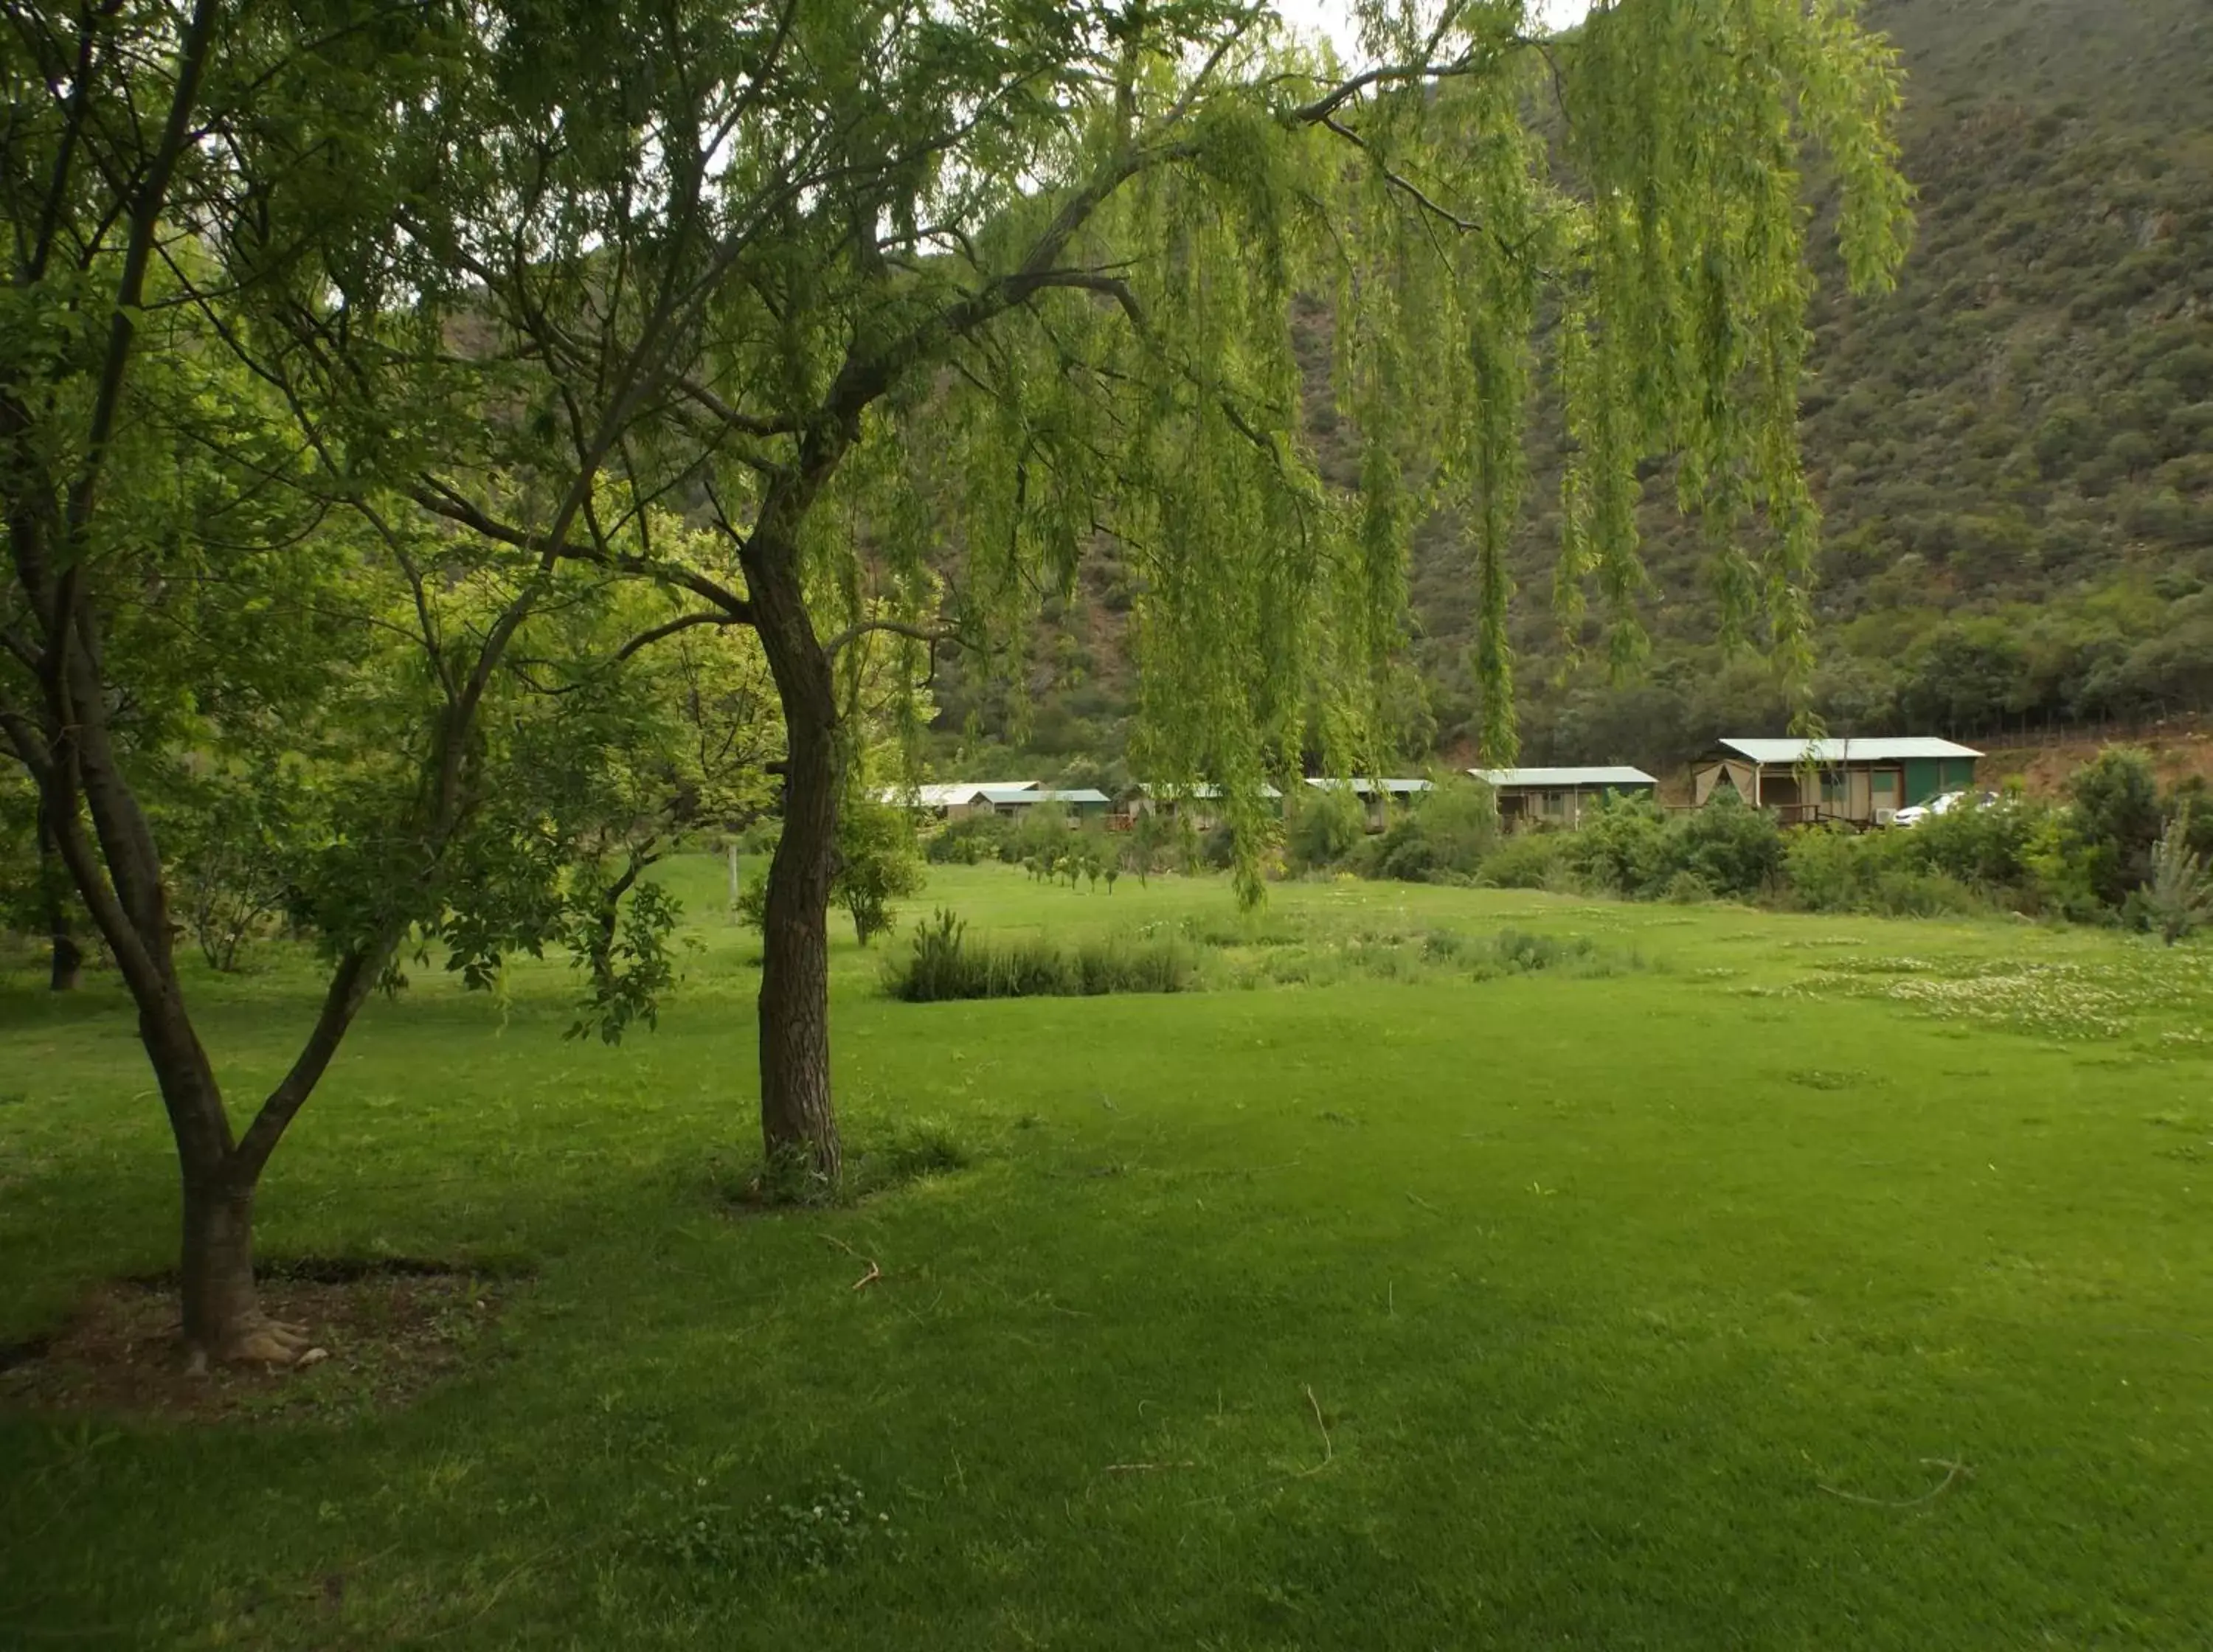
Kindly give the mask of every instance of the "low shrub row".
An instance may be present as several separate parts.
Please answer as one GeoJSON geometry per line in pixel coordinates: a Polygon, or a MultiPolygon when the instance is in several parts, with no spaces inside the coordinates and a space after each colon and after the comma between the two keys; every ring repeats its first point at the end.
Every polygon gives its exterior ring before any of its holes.
{"type": "Polygon", "coordinates": [[[1064,946],[1045,937],[1011,940],[969,937],[965,922],[942,908],[932,919],[918,924],[908,955],[887,960],[884,987],[893,997],[912,1003],[1033,997],[1079,997],[1124,992],[1175,992],[1193,990],[1198,983],[1196,960],[1186,947],[1172,936],[1135,937],[1110,936],[1064,946]]]}
{"type": "Polygon", "coordinates": [[[1728,795],[1701,809],[1669,812],[1645,799],[1619,796],[1589,812],[1576,830],[1501,835],[1487,790],[1469,784],[1443,783],[1378,834],[1364,834],[1354,800],[1323,794],[1304,802],[1287,826],[1286,855],[1291,870],[1682,901],[1728,899],[1813,911],[1928,917],[2004,910],[2179,936],[2205,922],[2213,905],[2206,869],[2213,861],[2213,787],[2193,777],[2161,791],[2149,757],[2116,748],[2076,774],[2064,802],[2049,803],[2012,793],[1989,808],[1954,809],[1911,829],[1857,832],[1842,826],[1784,832],[1771,817],[1728,795]]]}
{"type": "Polygon", "coordinates": [[[2076,773],[2064,803],[2048,803],[2011,792],[1987,808],[1954,809],[1911,828],[1856,832],[1838,826],[1783,832],[1771,817],[1727,797],[1698,810],[1668,813],[1643,800],[1618,799],[1591,814],[1578,831],[1509,837],[1483,859],[1477,881],[1493,887],[1552,888],[1649,899],[1735,899],[1811,911],[1930,917],[1999,909],[2177,935],[2194,926],[2192,902],[2204,903],[2204,864],[2213,858],[2213,793],[2201,779],[2185,780],[2162,792],[2149,759],[2138,753],[2116,749],[2076,773]]]}

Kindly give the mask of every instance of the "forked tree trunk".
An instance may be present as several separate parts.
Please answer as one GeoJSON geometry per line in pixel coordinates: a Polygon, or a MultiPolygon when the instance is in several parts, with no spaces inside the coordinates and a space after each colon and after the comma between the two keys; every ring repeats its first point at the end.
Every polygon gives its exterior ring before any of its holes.
{"type": "Polygon", "coordinates": [[[742,554],[755,627],[777,686],[787,737],[782,833],[770,868],[764,916],[764,973],[759,1000],[760,1102],[764,1147],[772,1173],[796,1167],[819,1182],[835,1186],[842,1173],[841,1150],[832,1096],[829,1034],[827,917],[834,863],[839,783],[836,699],[828,655],[814,632],[793,557],[756,533],[742,554]]]}
{"type": "Polygon", "coordinates": [[[259,1167],[238,1152],[212,1067],[180,998],[173,994],[141,1007],[139,1028],[176,1141],[182,1196],[180,1290],[182,1341],[192,1362],[258,1360],[287,1363],[305,1344],[295,1328],[273,1326],[261,1311],[254,1272],[253,1233],[253,1203],[259,1167]]]}

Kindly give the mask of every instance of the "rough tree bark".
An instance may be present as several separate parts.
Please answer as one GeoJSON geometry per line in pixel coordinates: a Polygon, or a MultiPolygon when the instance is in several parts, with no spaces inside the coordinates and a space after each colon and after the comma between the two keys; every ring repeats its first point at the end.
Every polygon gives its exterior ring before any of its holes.
{"type": "Polygon", "coordinates": [[[795,555],[757,529],[741,552],[755,626],[780,694],[787,735],[782,833],[771,864],[764,917],[764,973],[759,1000],[761,1118],[765,1150],[771,1169],[792,1164],[820,1182],[835,1186],[843,1170],[830,1079],[827,930],[841,779],[836,696],[829,658],[808,614],[795,555]]]}

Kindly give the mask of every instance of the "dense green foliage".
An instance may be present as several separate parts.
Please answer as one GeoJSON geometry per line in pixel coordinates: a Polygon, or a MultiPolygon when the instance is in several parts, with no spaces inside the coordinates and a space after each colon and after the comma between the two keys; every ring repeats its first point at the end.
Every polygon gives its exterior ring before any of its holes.
{"type": "MultiPolygon", "coordinates": [[[[995,867],[947,867],[931,890],[992,935],[1203,926],[1217,956],[1314,955],[1303,984],[1250,991],[911,1006],[881,996],[877,959],[839,925],[832,954],[853,1180],[880,1162],[937,1172],[848,1207],[777,1214],[729,1205],[759,1150],[727,1095],[751,1038],[752,937],[703,922],[658,1033],[615,1049],[563,1041],[571,988],[558,965],[518,962],[497,1003],[439,978],[370,1010],[265,1194],[265,1249],[278,1265],[306,1258],[447,1257],[498,1274],[454,1317],[469,1365],[402,1411],[378,1409],[374,1350],[352,1338],[277,1392],[277,1415],[212,1427],[0,1416],[0,1642],[46,1644],[814,1649],[1277,1646],[1521,1652],[1532,1646],[1955,1648],[2111,1645],[2182,1652],[2202,1644],[2207,1407],[2208,954],[2100,931],[1635,905],[1419,886],[1291,882],[1247,920],[1220,880],[1160,879],[1092,900],[995,867]],[[1508,927],[1543,968],[1324,978],[1320,960],[1389,940],[1487,955],[1508,927]],[[1638,948],[1652,967],[1584,979],[1574,949],[1638,948]],[[2027,984],[2073,1019],[2029,1021],[2027,984]]],[[[95,1284],[165,1267],[175,1241],[164,1140],[112,980],[61,1002],[24,970],[0,991],[0,1346],[50,1329],[95,1284]]],[[[279,1064],[320,984],[283,945],[242,977],[189,967],[212,1041],[244,1066],[279,1064]]],[[[656,867],[692,914],[717,911],[725,871],[707,856],[656,867]]]]}
{"type": "MultiPolygon", "coordinates": [[[[1896,43],[1905,73],[1900,164],[1916,187],[1917,241],[1893,292],[1847,298],[1823,265],[1801,416],[1808,484],[1824,519],[1812,609],[1817,656],[1812,704],[1835,733],[1986,733],[2026,725],[2149,718],[2179,708],[2213,708],[2213,94],[2202,66],[2213,53],[2213,27],[2194,0],[2006,0],[1975,6],[1870,0],[1864,20],[1896,43]]],[[[1781,733],[1792,708],[1770,664],[1719,645],[1723,610],[1701,533],[1672,509],[1673,470],[1652,466],[1638,520],[1652,586],[1644,668],[1613,680],[1602,609],[1562,636],[1543,602],[1521,607],[1510,631],[1519,656],[1523,755],[1538,762],[1631,761],[1656,771],[1686,760],[1718,734],[1781,733]]],[[[1482,723],[1462,521],[1445,512],[1416,530],[1410,582],[1418,622],[1412,676],[1396,680],[1392,730],[1405,758],[1472,750],[1482,723]]],[[[1122,748],[1133,698],[1121,619],[1129,582],[1109,564],[1071,594],[1033,661],[1036,751],[1110,754],[1122,748]]],[[[1544,417],[1532,423],[1531,480],[1509,565],[1525,591],[1549,588],[1564,521],[1556,486],[1564,449],[1544,417]]],[[[1318,404],[1309,418],[1326,475],[1349,483],[1360,473],[1351,425],[1318,404]]],[[[1308,380],[1326,375],[1334,327],[1326,306],[1300,311],[1308,380]]],[[[945,694],[948,737],[986,704],[957,684],[945,694]]]]}
{"type": "Polygon", "coordinates": [[[851,918],[857,941],[863,946],[892,927],[897,917],[896,900],[920,893],[926,880],[911,820],[903,808],[863,798],[849,799],[839,812],[837,866],[832,882],[832,896],[851,918]]]}
{"type": "Polygon", "coordinates": [[[2202,780],[2181,780],[2161,792],[2149,759],[2140,751],[2115,747],[2075,773],[2064,803],[2051,804],[2011,792],[1985,808],[1960,807],[1912,826],[1859,832],[1840,826],[1789,831],[1726,793],[1702,809],[1667,810],[1641,796],[1613,796],[1589,809],[1577,829],[1523,831],[1501,838],[1485,789],[1443,784],[1377,835],[1358,836],[1357,815],[1346,817],[1353,835],[1323,847],[1312,803],[1295,815],[1289,829],[1292,872],[1333,871],[1409,881],[1477,881],[1494,887],[1570,890],[1638,899],[1761,901],[1802,910],[1928,917],[1994,909],[2143,930],[2166,927],[2188,903],[2185,860],[2213,849],[2213,815],[2202,780]]]}

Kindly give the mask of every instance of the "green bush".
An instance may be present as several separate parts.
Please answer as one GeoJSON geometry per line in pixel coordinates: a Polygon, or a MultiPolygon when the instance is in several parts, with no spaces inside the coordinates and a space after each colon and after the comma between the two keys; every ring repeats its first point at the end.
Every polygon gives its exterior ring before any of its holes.
{"type": "Polygon", "coordinates": [[[1564,838],[1561,859],[1593,889],[1634,897],[1648,897],[1661,889],[1682,865],[1673,844],[1669,818],[1656,803],[1643,797],[1610,796],[1594,810],[1587,813],[1579,829],[1564,838]]]}
{"type": "Polygon", "coordinates": [[[1539,889],[1552,887],[1567,867],[1565,853],[1569,840],[1560,833],[1532,831],[1507,836],[1483,858],[1478,871],[1478,881],[1486,887],[1521,889],[1539,889]]]}
{"type": "Polygon", "coordinates": [[[2105,905],[2118,910],[2131,890],[2143,887],[2150,875],[2152,853],[2165,826],[2155,774],[2148,754],[2132,748],[2110,748],[2071,777],[2068,790],[2073,805],[2066,832],[2092,889],[2105,905]]]}
{"type": "Polygon", "coordinates": [[[1295,871],[1323,870],[1340,864],[1362,844],[1365,834],[1365,814],[1358,799],[1347,791],[1301,785],[1293,802],[1287,837],[1288,862],[1295,871]]]}
{"type": "Polygon", "coordinates": [[[991,814],[971,814],[948,822],[927,839],[924,848],[925,860],[936,864],[976,864],[987,861],[1008,858],[1015,835],[1011,824],[991,814]]]}
{"type": "Polygon", "coordinates": [[[1595,943],[1587,936],[1561,937],[1506,928],[1496,934],[1487,949],[1489,960],[1508,973],[1537,972],[1588,960],[1595,952],[1595,943]]]}
{"type": "Polygon", "coordinates": [[[1449,875],[1471,879],[1478,874],[1484,856],[1497,845],[1500,834],[1499,815],[1491,787],[1465,776],[1443,778],[1419,800],[1411,818],[1419,838],[1426,864],[1426,875],[1449,875]]]}
{"type": "Polygon", "coordinates": [[[926,880],[911,821],[903,808],[864,798],[853,798],[840,810],[837,831],[838,861],[832,887],[832,899],[844,908],[852,921],[859,943],[865,947],[875,936],[889,929],[896,916],[893,900],[918,893],[926,880]]]}
{"type": "Polygon", "coordinates": [[[1195,990],[1198,982],[1192,954],[1171,936],[1108,936],[1064,948],[1045,938],[999,942],[969,939],[964,921],[942,908],[932,920],[917,924],[909,957],[886,962],[883,984],[890,997],[913,1003],[1032,997],[1079,997],[1124,992],[1174,992],[1195,990]]]}
{"type": "Polygon", "coordinates": [[[1562,856],[1589,887],[1638,899],[1698,899],[1700,887],[1714,895],[1739,899],[1755,897],[1779,877],[1783,869],[1783,835],[1771,816],[1724,794],[1700,809],[1669,814],[1648,799],[1613,797],[1587,815],[1580,829],[1566,836],[1562,856]]]}
{"type": "Polygon", "coordinates": [[[1703,808],[1680,814],[1666,822],[1667,837],[1677,862],[1671,870],[1689,870],[1702,879],[1720,895],[1744,898],[1758,895],[1783,872],[1783,835],[1773,817],[1737,801],[1726,792],[1703,808]]]}

